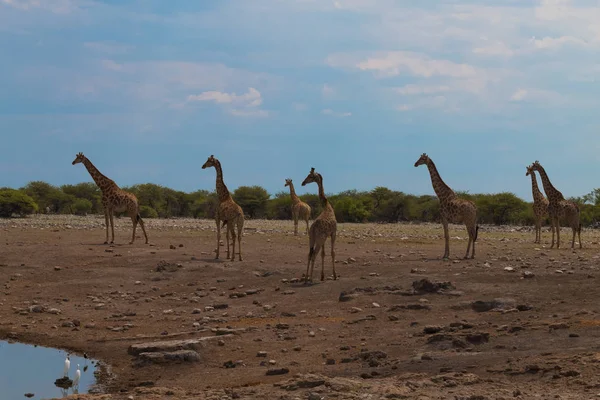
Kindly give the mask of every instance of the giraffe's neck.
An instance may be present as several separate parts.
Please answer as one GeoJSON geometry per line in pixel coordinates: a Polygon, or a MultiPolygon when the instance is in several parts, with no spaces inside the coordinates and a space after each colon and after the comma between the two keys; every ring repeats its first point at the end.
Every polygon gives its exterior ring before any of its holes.
{"type": "Polygon", "coordinates": [[[217,160],[215,164],[216,175],[216,188],[218,197],[220,202],[230,200],[231,196],[224,182],[222,170],[220,162],[217,160]]]}
{"type": "Polygon", "coordinates": [[[290,183],[289,185],[292,202],[294,204],[298,203],[300,200],[300,199],[296,194],[293,183],[290,183]]]}
{"type": "Polygon", "coordinates": [[[319,196],[321,203],[323,207],[327,206],[329,203],[324,191],[323,184],[323,180],[321,174],[316,174],[318,175],[318,179],[316,181],[318,185],[319,191],[319,196]]]}
{"type": "Polygon", "coordinates": [[[431,159],[427,164],[428,170],[429,170],[433,188],[437,196],[441,202],[455,198],[456,196],[453,190],[447,185],[445,183],[440,176],[434,163],[431,159]]]}
{"type": "Polygon", "coordinates": [[[531,175],[532,187],[532,193],[534,201],[534,202],[543,201],[544,197],[540,190],[539,189],[534,171],[533,171],[529,174],[531,175]]]}
{"type": "Polygon", "coordinates": [[[86,157],[83,161],[83,163],[96,184],[98,185],[102,192],[108,189],[113,189],[118,187],[115,182],[105,176],[93,165],[86,157]]]}
{"type": "Polygon", "coordinates": [[[540,175],[544,189],[548,197],[548,200],[551,201],[563,200],[564,198],[563,194],[554,187],[550,181],[543,167],[539,166],[538,173],[539,171],[540,175]]]}

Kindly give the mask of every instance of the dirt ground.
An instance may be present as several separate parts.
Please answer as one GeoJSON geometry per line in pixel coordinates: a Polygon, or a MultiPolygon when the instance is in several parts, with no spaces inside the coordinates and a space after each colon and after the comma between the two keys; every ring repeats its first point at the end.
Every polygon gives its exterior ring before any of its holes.
{"type": "Polygon", "coordinates": [[[328,241],[324,283],[319,281],[321,261],[318,257],[312,286],[295,281],[305,273],[309,241],[304,234],[294,237],[292,221],[247,220],[242,245],[243,261],[225,261],[226,247],[221,246],[221,260],[214,261],[215,237],[214,220],[147,220],[150,245],[145,245],[139,229],[136,244],[128,245],[131,229],[129,219],[116,219],[116,245],[105,245],[102,217],[38,216],[32,218],[0,221],[0,338],[63,348],[102,360],[111,372],[99,375],[105,399],[471,399],[600,399],[600,289],[599,284],[600,231],[582,231],[583,249],[570,250],[570,232],[563,229],[561,250],[549,249],[549,229],[544,228],[542,245],[533,244],[534,232],[528,228],[482,226],[480,230],[475,260],[462,260],[467,244],[464,226],[451,228],[451,261],[444,261],[441,225],[369,224],[339,224],[336,250],[338,281],[331,280],[330,246],[328,241]],[[198,351],[200,361],[150,363],[128,353],[130,344],[211,336],[222,333],[232,333],[207,342],[198,351]],[[41,304],[41,313],[29,308],[41,304]]]}

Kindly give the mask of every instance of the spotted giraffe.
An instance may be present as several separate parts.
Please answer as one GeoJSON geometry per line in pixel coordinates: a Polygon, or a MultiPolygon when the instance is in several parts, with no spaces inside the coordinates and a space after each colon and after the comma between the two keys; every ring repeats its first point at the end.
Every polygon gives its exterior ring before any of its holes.
{"type": "MultiPolygon", "coordinates": [[[[526,167],[526,176],[531,176],[532,185],[533,205],[533,210],[535,222],[535,231],[536,235],[534,243],[541,243],[541,231],[542,221],[548,214],[548,210],[549,202],[542,193],[539,189],[536,178],[534,170],[532,165],[526,167]]],[[[555,228],[552,226],[552,230],[555,228]]]]}
{"type": "Polygon", "coordinates": [[[472,243],[472,249],[471,258],[475,257],[475,242],[477,238],[479,228],[477,224],[477,212],[475,204],[471,201],[464,199],[460,199],[449,186],[447,186],[440,176],[434,163],[424,152],[419,159],[415,162],[414,166],[426,165],[429,171],[433,188],[440,202],[440,214],[444,232],[445,242],[445,250],[443,258],[445,259],[449,258],[449,236],[448,223],[464,223],[468,233],[469,239],[466,253],[464,259],[468,258],[470,248],[472,243]]]}
{"type": "Polygon", "coordinates": [[[113,217],[115,212],[126,212],[128,216],[132,219],[133,227],[132,237],[130,244],[134,244],[137,224],[139,223],[143,231],[145,238],[145,243],[148,244],[148,237],[146,233],[144,223],[139,213],[139,206],[138,201],[135,195],[120,189],[118,185],[112,180],[103,175],[91,162],[91,161],[80,152],[72,163],[72,165],[83,163],[93,179],[100,189],[102,193],[102,197],[101,201],[104,209],[106,230],[106,239],[105,244],[108,244],[109,235],[108,231],[110,223],[112,234],[112,239],[110,243],[114,244],[114,224],[113,217]]]}
{"type": "Polygon", "coordinates": [[[307,270],[305,277],[305,283],[308,283],[309,275],[311,282],[314,269],[315,260],[320,250],[321,252],[322,263],[321,280],[324,281],[324,261],[325,255],[324,246],[327,238],[331,238],[331,252],[333,275],[333,280],[337,279],[335,267],[335,244],[337,229],[337,223],[334,210],[332,206],[326,197],[323,187],[323,177],[318,173],[316,173],[313,167],[302,183],[302,187],[309,183],[316,182],[318,186],[319,196],[323,210],[319,216],[314,221],[309,230],[309,250],[307,270]]]}
{"type": "Polygon", "coordinates": [[[217,228],[217,237],[216,260],[219,256],[221,231],[221,221],[223,221],[223,226],[227,225],[226,235],[227,245],[227,260],[230,256],[229,243],[229,239],[230,233],[232,238],[232,246],[231,261],[235,261],[235,248],[236,234],[235,229],[237,226],[237,236],[239,248],[238,252],[239,256],[239,261],[242,261],[241,243],[244,221],[244,214],[241,207],[233,200],[223,180],[223,174],[220,161],[211,155],[201,168],[203,169],[214,167],[216,171],[216,187],[219,203],[215,216],[217,228]]]}
{"type": "Polygon", "coordinates": [[[298,236],[298,223],[299,219],[305,220],[306,226],[306,233],[309,234],[309,221],[311,214],[311,208],[308,204],[304,202],[296,195],[292,179],[286,179],[285,187],[289,186],[290,190],[290,194],[292,201],[292,216],[294,223],[294,234],[298,236]]]}
{"type": "Polygon", "coordinates": [[[537,160],[532,165],[532,171],[537,171],[540,175],[545,192],[548,198],[549,204],[548,209],[552,225],[552,241],[551,248],[553,248],[555,243],[554,233],[556,230],[556,247],[558,250],[560,243],[560,218],[564,218],[569,226],[572,228],[572,244],[571,248],[574,248],[576,234],[578,234],[579,242],[579,248],[582,248],[581,235],[580,210],[578,205],[574,202],[565,199],[562,193],[553,186],[544,169],[537,160]]]}

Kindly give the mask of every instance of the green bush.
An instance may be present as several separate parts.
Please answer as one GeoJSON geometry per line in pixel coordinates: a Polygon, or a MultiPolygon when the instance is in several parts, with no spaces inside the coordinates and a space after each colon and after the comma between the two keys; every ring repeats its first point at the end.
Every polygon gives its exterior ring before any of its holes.
{"type": "Polygon", "coordinates": [[[158,214],[156,210],[149,206],[143,205],[139,208],[140,217],[145,218],[158,218],[158,214]]]}
{"type": "Polygon", "coordinates": [[[0,191],[0,217],[9,218],[15,215],[23,216],[37,212],[38,206],[32,198],[26,194],[20,191],[12,189],[4,189],[0,191]]]}
{"type": "Polygon", "coordinates": [[[92,211],[93,207],[93,205],[91,201],[83,198],[79,198],[74,201],[72,206],[72,210],[75,215],[86,215],[92,211]]]}

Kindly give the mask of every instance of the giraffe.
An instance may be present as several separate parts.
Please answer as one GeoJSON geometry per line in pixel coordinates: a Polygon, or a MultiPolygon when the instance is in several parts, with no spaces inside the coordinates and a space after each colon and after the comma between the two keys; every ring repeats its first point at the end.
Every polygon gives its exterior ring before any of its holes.
{"type": "Polygon", "coordinates": [[[312,167],[311,171],[302,183],[302,186],[314,182],[318,183],[319,196],[323,210],[319,216],[314,221],[309,230],[309,250],[307,270],[305,277],[305,284],[307,284],[309,279],[309,268],[310,270],[310,280],[312,281],[316,256],[321,251],[322,264],[321,281],[324,281],[324,262],[325,256],[324,245],[329,236],[331,239],[331,252],[333,275],[334,280],[338,279],[335,269],[335,244],[337,229],[337,223],[334,210],[324,193],[322,176],[318,173],[312,167]]]}
{"type": "Polygon", "coordinates": [[[235,261],[235,248],[236,234],[235,229],[237,226],[237,232],[239,261],[242,261],[241,243],[244,221],[244,214],[241,207],[233,200],[223,180],[223,174],[220,161],[211,155],[201,168],[203,169],[214,167],[216,171],[216,189],[219,201],[219,205],[216,211],[217,239],[216,259],[219,259],[219,252],[221,233],[221,221],[223,221],[223,227],[227,225],[226,235],[227,245],[227,260],[230,257],[229,242],[230,233],[232,238],[232,246],[231,261],[235,261]]]}
{"type": "Polygon", "coordinates": [[[306,222],[306,230],[307,236],[309,233],[309,221],[311,214],[311,208],[308,204],[304,202],[296,195],[292,179],[286,179],[285,187],[289,186],[292,203],[292,216],[294,223],[294,235],[298,236],[298,223],[299,217],[306,222]]]}
{"type": "MultiPolygon", "coordinates": [[[[549,202],[542,193],[539,189],[536,178],[535,173],[532,165],[526,167],[526,176],[531,176],[532,185],[533,205],[533,210],[535,221],[535,229],[536,237],[534,243],[541,243],[541,227],[543,218],[548,215],[548,208],[549,202]]],[[[552,225],[551,229],[553,230],[554,226],[552,225]]]]}
{"type": "Polygon", "coordinates": [[[89,160],[84,154],[80,152],[72,163],[72,165],[83,163],[86,168],[95,182],[99,187],[102,193],[102,198],[101,200],[104,210],[106,230],[106,240],[103,244],[108,244],[109,232],[109,221],[111,226],[112,238],[110,244],[114,244],[114,224],[113,217],[115,212],[127,212],[127,215],[132,219],[133,227],[132,239],[128,244],[134,244],[137,224],[139,223],[143,231],[145,238],[145,243],[148,244],[148,237],[146,233],[144,223],[140,215],[138,201],[135,195],[120,189],[118,185],[112,180],[103,175],[89,160]]]}
{"type": "Polygon", "coordinates": [[[581,236],[580,209],[576,203],[565,199],[562,193],[553,186],[541,164],[536,160],[532,165],[532,171],[537,171],[540,175],[545,192],[548,198],[549,204],[548,209],[550,216],[552,227],[552,241],[551,248],[553,248],[555,243],[554,238],[554,233],[556,230],[556,247],[558,250],[560,243],[560,218],[565,218],[567,225],[572,228],[572,243],[571,248],[574,248],[575,238],[577,232],[579,240],[579,248],[582,249],[581,236]]]}
{"type": "Polygon", "coordinates": [[[440,202],[440,212],[445,238],[445,250],[443,259],[449,259],[449,236],[448,223],[464,223],[468,233],[469,239],[466,253],[464,258],[467,259],[471,245],[473,246],[471,256],[472,260],[475,255],[475,242],[477,238],[479,226],[477,224],[477,212],[475,204],[471,201],[464,199],[460,199],[449,186],[447,186],[440,176],[433,161],[424,153],[423,153],[413,166],[417,167],[424,164],[428,166],[433,188],[440,202]]]}

